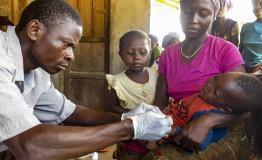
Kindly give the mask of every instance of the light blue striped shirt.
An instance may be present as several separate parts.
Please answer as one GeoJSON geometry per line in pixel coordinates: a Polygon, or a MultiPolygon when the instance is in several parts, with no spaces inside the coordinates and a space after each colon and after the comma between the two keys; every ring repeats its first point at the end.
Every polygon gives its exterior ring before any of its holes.
{"type": "Polygon", "coordinates": [[[40,68],[33,70],[28,73],[24,74],[23,65],[23,60],[20,43],[15,33],[15,27],[9,26],[7,32],[0,31],[0,152],[7,148],[2,142],[7,139],[17,135],[41,123],[52,124],[59,124],[73,113],[76,105],[69,100],[61,93],[55,89],[50,79],[50,75],[40,68]],[[22,94],[15,83],[17,81],[24,81],[24,89],[22,94]]]}

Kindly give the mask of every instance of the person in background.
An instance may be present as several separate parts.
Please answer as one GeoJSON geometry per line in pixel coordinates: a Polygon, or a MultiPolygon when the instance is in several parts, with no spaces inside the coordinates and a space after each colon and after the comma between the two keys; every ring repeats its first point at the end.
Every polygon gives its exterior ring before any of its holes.
{"type": "Polygon", "coordinates": [[[7,27],[8,25],[13,26],[15,25],[9,20],[8,16],[0,16],[0,30],[3,30],[1,31],[6,32],[7,31],[7,27]]]}
{"type": "MultiPolygon", "coordinates": [[[[137,107],[142,102],[149,104],[153,103],[155,94],[158,72],[151,68],[147,68],[148,63],[150,58],[150,39],[147,34],[142,31],[138,30],[130,30],[123,35],[120,39],[119,44],[119,54],[123,62],[124,62],[128,69],[116,75],[111,75],[107,74],[106,76],[108,83],[109,91],[110,105],[111,111],[120,115],[129,111],[137,107]]],[[[128,159],[133,160],[139,159],[147,150],[147,149],[143,142],[139,141],[130,140],[128,141],[121,142],[117,146],[117,150],[114,152],[115,158],[119,159],[128,160],[128,159]]]]}
{"type": "Polygon", "coordinates": [[[252,0],[253,8],[253,12],[257,18],[255,22],[243,24],[240,35],[240,43],[239,48],[245,62],[245,67],[247,72],[250,73],[257,75],[262,73],[262,35],[262,0],[252,0]]]}
{"type": "Polygon", "coordinates": [[[172,32],[168,33],[168,34],[164,36],[162,43],[162,48],[166,49],[168,46],[179,43],[180,42],[180,38],[178,34],[173,32],[172,32]]]}
{"type": "Polygon", "coordinates": [[[78,13],[69,5],[63,0],[34,0],[23,11],[17,26],[8,26],[6,32],[0,31],[0,106],[0,152],[9,149],[14,158],[20,160],[46,160],[69,159],[76,158],[98,150],[124,140],[132,139],[153,140],[159,139],[171,131],[172,119],[163,114],[155,107],[144,105],[121,115],[109,113],[101,113],[75,104],[69,100],[61,93],[55,89],[50,79],[50,75],[65,70],[74,59],[74,55],[73,50],[80,41],[82,34],[82,22],[78,13]]]}
{"type": "Polygon", "coordinates": [[[212,25],[211,31],[211,35],[212,35],[223,38],[224,39],[232,43],[236,46],[238,46],[239,42],[239,33],[240,31],[239,26],[237,22],[231,19],[225,17],[225,15],[229,9],[233,8],[233,4],[232,4],[231,0],[219,0],[220,2],[220,8],[212,25]]]}
{"type": "Polygon", "coordinates": [[[149,63],[149,67],[153,67],[152,66],[157,64],[162,51],[163,51],[161,47],[159,46],[158,39],[155,35],[151,34],[149,34],[149,37],[151,41],[151,54],[150,52],[151,57],[149,63]]]}
{"type": "MultiPolygon", "coordinates": [[[[199,93],[205,82],[210,78],[222,73],[231,72],[246,72],[243,66],[244,62],[237,47],[221,38],[209,35],[208,33],[214,19],[219,9],[220,4],[219,0],[181,0],[180,18],[182,29],[185,35],[185,40],[176,45],[172,45],[164,50],[160,57],[159,64],[159,75],[156,89],[156,93],[154,105],[158,106],[163,111],[168,105],[169,96],[178,101],[194,94],[199,93]]],[[[240,157],[245,157],[242,138],[245,134],[243,128],[238,124],[248,117],[248,114],[229,114],[209,113],[187,123],[182,129],[181,133],[174,137],[177,143],[182,139],[186,141],[180,148],[173,144],[167,144],[156,149],[162,151],[163,159],[167,160],[172,159],[180,160],[184,159],[191,160],[200,159],[205,160],[209,159],[222,160],[228,160],[237,159],[240,157]],[[199,150],[199,145],[203,143],[209,130],[218,127],[229,127],[228,135],[221,139],[221,143],[211,143],[207,148],[199,154],[182,149],[182,147],[191,150],[199,150]]],[[[156,153],[150,152],[142,158],[144,159],[152,160],[157,159],[156,153]]],[[[220,93],[220,89],[216,89],[214,97],[219,97],[220,93]]]]}

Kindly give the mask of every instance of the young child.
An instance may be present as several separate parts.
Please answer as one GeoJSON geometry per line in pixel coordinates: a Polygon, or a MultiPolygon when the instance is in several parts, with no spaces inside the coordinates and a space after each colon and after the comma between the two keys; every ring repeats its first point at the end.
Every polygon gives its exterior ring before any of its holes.
{"type": "Polygon", "coordinates": [[[151,52],[150,56],[151,55],[150,59],[149,66],[153,68],[157,68],[158,67],[157,64],[159,60],[159,58],[163,50],[159,44],[158,42],[158,38],[154,35],[152,34],[150,34],[148,35],[151,41],[151,52]]]}
{"type": "MultiPolygon", "coordinates": [[[[152,104],[154,100],[156,85],[158,74],[156,70],[147,67],[150,57],[150,40],[147,34],[142,31],[138,30],[131,30],[123,35],[120,39],[119,48],[119,54],[122,60],[128,68],[127,70],[116,75],[106,75],[107,80],[109,89],[110,89],[109,93],[111,110],[116,113],[121,114],[126,112],[137,107],[140,103],[144,102],[148,104],[152,104]]],[[[130,140],[130,141],[121,142],[118,146],[116,153],[118,152],[117,159],[138,159],[141,154],[145,153],[146,149],[142,146],[144,145],[139,141],[130,140]],[[137,151],[138,154],[134,153],[130,158],[124,157],[124,152],[119,152],[123,148],[128,151],[133,152],[137,151]]]]}
{"type": "MultiPolygon", "coordinates": [[[[182,127],[192,120],[201,116],[207,114],[214,112],[223,114],[230,113],[242,113],[250,111],[254,111],[258,108],[261,103],[260,96],[262,92],[262,83],[258,79],[251,75],[245,73],[235,72],[228,72],[214,77],[209,79],[204,85],[202,89],[200,94],[195,94],[189,97],[183,99],[175,103],[171,103],[169,111],[166,114],[171,116],[173,120],[173,128],[172,132],[175,136],[180,132],[182,127]]],[[[204,150],[211,142],[217,142],[226,135],[227,129],[225,128],[217,128],[209,131],[204,143],[200,145],[200,150],[204,150]]],[[[172,137],[167,140],[172,140],[172,137]]]]}
{"type": "Polygon", "coordinates": [[[261,38],[262,30],[262,1],[260,0],[252,0],[253,6],[253,11],[257,19],[255,22],[243,24],[240,35],[240,44],[239,48],[245,62],[245,67],[247,72],[250,73],[257,75],[262,73],[262,36],[261,38]]]}

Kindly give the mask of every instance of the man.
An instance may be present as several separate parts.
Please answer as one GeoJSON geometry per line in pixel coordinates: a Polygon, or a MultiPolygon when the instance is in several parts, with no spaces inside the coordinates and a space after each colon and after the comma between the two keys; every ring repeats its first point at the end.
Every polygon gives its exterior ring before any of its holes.
{"type": "Polygon", "coordinates": [[[8,26],[7,32],[0,32],[0,102],[0,152],[8,148],[15,158],[20,160],[63,159],[67,159],[77,157],[97,150],[120,141],[132,138],[138,139],[151,140],[159,139],[166,134],[171,131],[172,120],[168,117],[165,117],[159,110],[152,106],[144,105],[140,105],[136,109],[122,115],[122,122],[117,122],[121,118],[113,114],[99,113],[91,110],[74,104],[54,88],[50,80],[49,74],[53,74],[66,69],[68,63],[74,59],[73,50],[76,45],[79,41],[82,35],[82,24],[79,15],[67,4],[62,0],[35,0],[23,11],[20,21],[16,27],[8,26]],[[60,122],[63,122],[64,126],[57,126],[60,122]],[[80,124],[82,127],[75,127],[80,124]],[[84,126],[95,126],[93,127],[83,127],[84,126]]]}

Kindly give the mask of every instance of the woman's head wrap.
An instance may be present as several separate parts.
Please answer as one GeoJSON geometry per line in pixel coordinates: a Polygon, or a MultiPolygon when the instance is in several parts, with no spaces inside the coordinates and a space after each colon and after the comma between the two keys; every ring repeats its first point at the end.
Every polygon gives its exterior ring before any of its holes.
{"type": "Polygon", "coordinates": [[[228,10],[233,8],[233,4],[232,4],[231,0],[219,0],[220,2],[220,6],[223,7],[227,7],[227,11],[228,10]]]}
{"type": "MultiPolygon", "coordinates": [[[[217,14],[219,10],[220,6],[220,1],[218,0],[210,0],[214,8],[214,19],[217,14]]],[[[183,3],[181,2],[186,0],[180,0],[180,3],[183,3]]]]}

